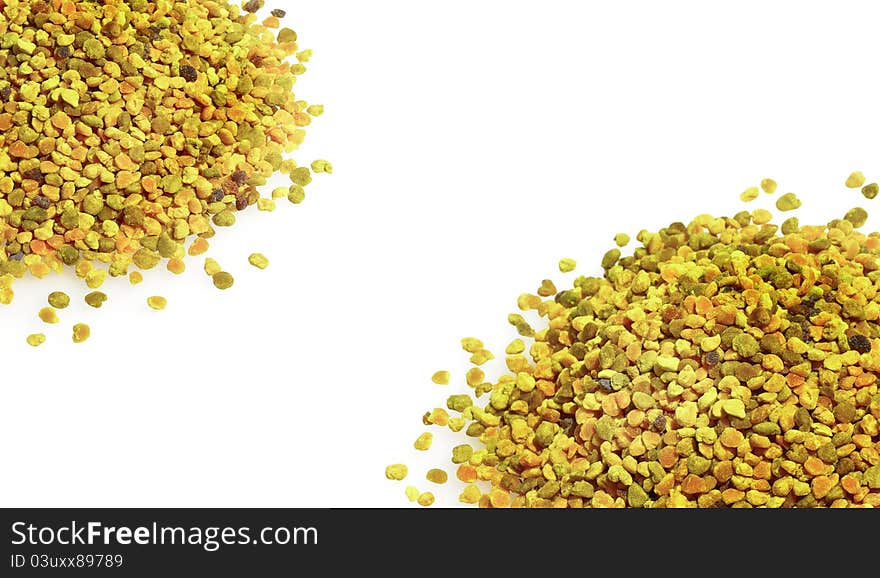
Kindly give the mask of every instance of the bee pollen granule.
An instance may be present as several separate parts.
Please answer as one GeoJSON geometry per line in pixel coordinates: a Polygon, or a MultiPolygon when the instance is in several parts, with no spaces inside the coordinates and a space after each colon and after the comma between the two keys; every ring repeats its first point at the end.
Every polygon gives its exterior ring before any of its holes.
{"type": "Polygon", "coordinates": [[[386,477],[390,480],[401,480],[405,479],[408,473],[408,467],[404,464],[391,464],[386,467],[385,472],[386,477]]]}
{"type": "Polygon", "coordinates": [[[249,256],[248,260],[251,265],[257,268],[261,269],[265,269],[269,266],[269,261],[267,257],[260,253],[254,253],[249,256]]]}
{"type": "Polygon", "coordinates": [[[31,346],[36,347],[44,343],[46,339],[45,335],[41,333],[31,334],[26,338],[26,342],[31,346]]]}
{"type": "Polygon", "coordinates": [[[156,310],[165,310],[167,303],[167,298],[160,296],[151,296],[147,298],[147,303],[150,308],[156,310]]]}
{"type": "Polygon", "coordinates": [[[73,326],[72,340],[76,343],[80,343],[86,341],[90,336],[90,328],[87,324],[79,323],[73,326]]]}
{"type": "Polygon", "coordinates": [[[450,380],[450,371],[441,370],[436,372],[432,376],[432,382],[439,385],[448,385],[450,380]]]}

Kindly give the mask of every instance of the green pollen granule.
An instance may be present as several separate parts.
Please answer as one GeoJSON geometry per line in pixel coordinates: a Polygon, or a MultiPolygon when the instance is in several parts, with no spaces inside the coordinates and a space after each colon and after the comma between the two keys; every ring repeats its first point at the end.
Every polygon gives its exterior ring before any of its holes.
{"type": "Polygon", "coordinates": [[[167,299],[161,296],[151,296],[147,298],[147,303],[150,308],[156,310],[164,310],[167,305],[167,299]]]}
{"type": "Polygon", "coordinates": [[[269,266],[269,261],[267,257],[260,253],[254,253],[249,256],[248,261],[251,265],[257,268],[261,269],[265,269],[269,266]]]}
{"type": "Polygon", "coordinates": [[[287,197],[290,202],[294,204],[299,204],[303,202],[305,198],[305,191],[300,185],[293,184],[288,188],[288,192],[287,197]]]}
{"type": "Polygon", "coordinates": [[[445,484],[448,479],[448,474],[444,470],[436,468],[431,468],[426,474],[426,479],[431,482],[437,484],[445,484]]]}
{"type": "Polygon", "coordinates": [[[521,335],[525,337],[534,337],[535,335],[534,329],[527,323],[523,323],[516,326],[517,332],[521,335]]]}
{"type": "Polygon", "coordinates": [[[845,182],[845,186],[849,188],[857,188],[862,187],[866,179],[863,173],[859,171],[853,171],[847,178],[845,182]]]}
{"type": "Polygon", "coordinates": [[[424,432],[417,438],[413,445],[415,449],[422,451],[426,451],[431,447],[433,439],[433,434],[429,432],[424,432]]]}
{"type": "Polygon", "coordinates": [[[414,486],[407,486],[405,492],[407,499],[411,502],[416,502],[420,493],[418,489],[414,486]]]}
{"type": "Polygon", "coordinates": [[[868,199],[873,199],[877,196],[880,191],[880,186],[876,183],[871,183],[864,186],[861,190],[863,196],[868,199]]]}
{"type": "Polygon", "coordinates": [[[448,385],[450,381],[451,372],[445,370],[441,370],[434,373],[431,379],[433,383],[440,385],[448,385]]]}
{"type": "Polygon", "coordinates": [[[216,226],[221,227],[228,227],[234,225],[236,221],[235,214],[229,210],[225,210],[218,213],[213,216],[212,221],[216,226]]]}
{"type": "Polygon", "coordinates": [[[619,247],[624,247],[629,244],[630,240],[630,236],[625,233],[619,233],[614,236],[614,240],[615,244],[619,247]]]}
{"type": "Polygon", "coordinates": [[[100,308],[107,299],[107,295],[105,293],[98,291],[94,291],[89,293],[84,297],[84,301],[90,306],[94,308],[100,308]]]}
{"type": "Polygon", "coordinates": [[[55,324],[59,322],[59,319],[55,310],[49,307],[41,309],[38,313],[39,318],[44,322],[48,324],[55,324]]]}
{"type": "Polygon", "coordinates": [[[447,399],[447,407],[452,410],[459,412],[464,412],[467,408],[472,407],[473,401],[469,395],[465,394],[452,394],[447,399]]]}
{"type": "Polygon", "coordinates": [[[386,467],[385,471],[385,475],[387,479],[392,480],[397,480],[397,481],[405,479],[408,474],[408,467],[404,464],[391,464],[386,467]]]}
{"type": "Polygon", "coordinates": [[[621,252],[617,247],[606,252],[601,261],[601,265],[603,269],[607,270],[613,267],[617,262],[621,256],[621,252]]]}
{"type": "Polygon", "coordinates": [[[775,180],[768,178],[766,178],[761,180],[760,186],[763,191],[768,194],[773,194],[777,189],[777,184],[775,180]]]}
{"type": "Polygon", "coordinates": [[[849,210],[844,217],[844,220],[848,221],[852,224],[853,228],[860,228],[867,222],[868,214],[866,210],[860,207],[856,207],[849,210]]]}
{"type": "Polygon", "coordinates": [[[799,229],[799,219],[796,217],[791,217],[782,222],[781,230],[784,235],[795,234],[799,229]]]}
{"type": "Polygon", "coordinates": [[[507,318],[509,324],[515,327],[519,326],[523,324],[527,323],[525,319],[522,315],[515,313],[510,313],[507,318]]]}
{"type": "Polygon", "coordinates": [[[758,187],[750,187],[742,192],[739,197],[741,201],[746,202],[750,202],[758,198],[759,194],[759,191],[758,187]]]}
{"type": "Polygon", "coordinates": [[[69,296],[65,293],[56,291],[49,294],[48,298],[48,302],[53,308],[58,309],[65,309],[69,304],[70,300],[69,296]]]}
{"type": "Polygon", "coordinates": [[[289,176],[292,183],[301,187],[307,186],[312,180],[310,169],[306,167],[298,167],[292,171],[289,176]]]}
{"type": "Polygon", "coordinates": [[[468,462],[473,454],[473,447],[467,444],[461,444],[452,448],[452,463],[459,464],[468,462]]]}
{"type": "Polygon", "coordinates": [[[333,170],[333,166],[329,161],[323,160],[316,160],[313,162],[311,164],[312,171],[316,173],[321,173],[332,174],[333,170]]]}
{"type": "Polygon", "coordinates": [[[37,347],[44,343],[46,339],[45,335],[41,333],[37,333],[29,335],[26,339],[27,343],[33,347],[37,347]]]}
{"type": "Polygon", "coordinates": [[[219,289],[224,290],[228,289],[233,286],[234,282],[233,276],[229,273],[224,271],[216,272],[212,277],[214,285],[219,289]]]}
{"type": "Polygon", "coordinates": [[[279,43],[289,43],[296,42],[297,38],[297,35],[295,31],[289,28],[283,28],[279,30],[277,35],[277,39],[279,43]]]}
{"type": "Polygon", "coordinates": [[[778,210],[783,211],[790,211],[801,207],[801,201],[794,193],[788,192],[777,198],[775,205],[778,210]]]}
{"type": "Polygon", "coordinates": [[[558,265],[559,270],[564,273],[570,272],[575,270],[577,264],[576,260],[569,258],[564,258],[559,260],[558,265]]]}
{"type": "Polygon", "coordinates": [[[87,324],[78,323],[73,326],[72,335],[72,339],[74,343],[81,343],[87,340],[90,336],[90,328],[87,324]]]}
{"type": "Polygon", "coordinates": [[[740,333],[733,338],[732,342],[732,346],[739,356],[745,359],[754,356],[759,350],[759,343],[752,335],[745,333],[740,333]]]}

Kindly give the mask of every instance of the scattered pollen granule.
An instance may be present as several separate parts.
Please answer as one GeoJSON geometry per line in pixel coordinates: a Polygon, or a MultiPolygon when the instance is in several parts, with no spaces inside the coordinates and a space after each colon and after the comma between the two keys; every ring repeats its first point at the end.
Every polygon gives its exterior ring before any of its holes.
{"type": "Polygon", "coordinates": [[[147,298],[147,303],[150,308],[156,310],[165,310],[167,303],[167,298],[160,296],[151,296],[147,298]]]}
{"type": "Polygon", "coordinates": [[[90,336],[90,327],[85,324],[79,323],[73,326],[73,331],[72,338],[75,343],[80,343],[86,341],[90,336]]]}
{"type": "Polygon", "coordinates": [[[260,253],[254,253],[249,256],[248,260],[251,265],[257,268],[262,269],[266,269],[269,264],[269,260],[265,256],[260,253]]]}
{"type": "Polygon", "coordinates": [[[777,184],[776,181],[770,178],[766,178],[761,180],[760,186],[763,191],[768,194],[772,194],[776,192],[777,188],[777,184]]]}
{"type": "Polygon", "coordinates": [[[26,342],[33,347],[37,347],[45,342],[46,338],[44,334],[40,333],[32,334],[27,337],[26,342]]]}
{"type": "Polygon", "coordinates": [[[408,469],[406,465],[402,464],[393,464],[386,467],[385,472],[386,477],[390,480],[401,480],[405,479],[408,473],[408,469]]]}

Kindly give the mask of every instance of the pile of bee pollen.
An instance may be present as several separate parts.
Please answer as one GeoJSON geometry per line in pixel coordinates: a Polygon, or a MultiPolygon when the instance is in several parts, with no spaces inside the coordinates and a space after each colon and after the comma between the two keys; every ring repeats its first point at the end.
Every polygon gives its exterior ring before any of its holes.
{"type": "MultiPolygon", "coordinates": [[[[602,277],[577,276],[571,288],[559,291],[546,279],[536,293],[520,295],[519,309],[536,313],[544,326],[536,331],[517,313],[508,319],[531,344],[517,338],[507,349],[507,373],[491,381],[479,367],[470,368],[465,379],[478,398],[488,394],[488,403],[477,404],[469,394],[450,396],[446,406],[425,414],[424,423],[462,431],[475,440],[452,449],[457,478],[466,485],[458,499],[485,507],[872,507],[880,505],[880,393],[877,382],[880,360],[880,234],[858,232],[863,217],[836,219],[824,226],[799,226],[791,219],[782,232],[764,208],[727,217],[698,216],[688,224],[677,222],[656,232],[641,231],[631,257],[614,248],[602,258],[602,277]]],[[[461,342],[477,366],[485,360],[480,341],[469,337],[461,342]]],[[[559,269],[572,271],[573,260],[565,259],[559,269]]]]}

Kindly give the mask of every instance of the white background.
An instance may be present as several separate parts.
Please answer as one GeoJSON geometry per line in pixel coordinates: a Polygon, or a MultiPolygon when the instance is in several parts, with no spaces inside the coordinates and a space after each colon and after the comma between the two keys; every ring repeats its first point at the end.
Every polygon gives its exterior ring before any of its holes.
{"type": "MultiPolygon", "coordinates": [[[[580,273],[594,274],[615,233],[657,228],[702,213],[731,214],[741,209],[738,193],[769,175],[805,200],[800,222],[822,223],[867,200],[841,184],[852,169],[880,179],[877,8],[866,2],[700,2],[344,1],[276,2],[267,5],[289,9],[285,21],[316,54],[296,88],[299,97],[326,104],[327,114],[314,123],[296,159],[329,158],[336,166],[334,176],[317,175],[302,206],[283,203],[275,213],[250,212],[213,240],[211,254],[236,276],[236,285],[226,293],[214,289],[195,258],[180,278],[154,270],[142,286],[108,282],[109,301],[98,311],[78,305],[61,312],[62,324],[46,328],[34,316],[50,291],[63,288],[80,298],[87,290],[69,276],[17,283],[16,302],[0,310],[0,506],[410,506],[402,494],[408,482],[426,490],[425,469],[448,464],[447,448],[463,440],[436,429],[435,452],[417,453],[411,443],[422,430],[421,414],[460,389],[468,363],[458,339],[478,335],[500,356],[514,333],[505,321],[518,296],[549,276],[562,288],[572,279],[555,269],[559,257],[577,258],[580,273]],[[94,337],[79,346],[69,341],[70,326],[79,320],[91,324],[94,337]],[[408,462],[411,477],[403,483],[384,479],[386,463],[408,462]],[[153,293],[169,298],[166,312],[148,311],[143,300],[153,293]],[[455,385],[443,387],[429,382],[435,369],[453,370],[455,385]],[[245,259],[254,250],[272,259],[266,272],[251,268],[245,259]],[[25,335],[44,329],[50,340],[37,350],[24,344],[25,335]]],[[[438,504],[454,506],[459,487],[457,481],[438,491],[438,504]]]]}

